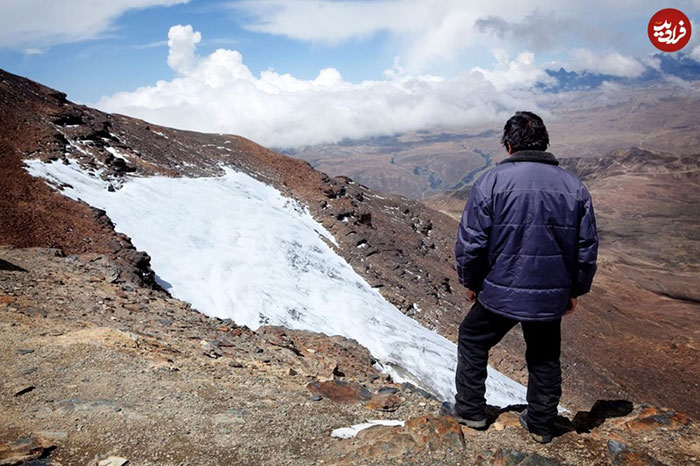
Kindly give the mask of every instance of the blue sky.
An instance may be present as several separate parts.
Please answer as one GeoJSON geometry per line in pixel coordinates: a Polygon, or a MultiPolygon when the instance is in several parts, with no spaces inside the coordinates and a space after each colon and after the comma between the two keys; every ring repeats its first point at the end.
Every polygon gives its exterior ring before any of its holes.
{"type": "Polygon", "coordinates": [[[40,54],[28,54],[24,51],[36,45],[30,43],[0,48],[0,68],[35,80],[68,93],[71,99],[84,103],[97,101],[101,96],[154,83],[159,79],[169,79],[174,74],[166,62],[168,29],[175,24],[191,24],[205,37],[198,47],[199,53],[208,54],[218,48],[232,48],[241,52],[248,67],[256,74],[263,70],[270,68],[306,79],[316,76],[319,70],[330,66],[339,69],[346,78],[353,81],[380,77],[383,70],[391,66],[394,55],[385,34],[380,32],[365,40],[351,40],[338,44],[308,43],[264,33],[251,32],[245,28],[245,16],[239,11],[229,9],[221,1],[195,0],[183,4],[126,11],[113,22],[111,29],[93,38],[73,43],[47,45],[39,40],[35,47],[44,52],[40,54]]]}
{"type": "MultiPolygon", "coordinates": [[[[646,36],[648,19],[660,8],[658,2],[637,0],[575,2],[540,0],[527,2],[447,0],[260,0],[222,1],[200,0],[61,0],[0,0],[0,67],[68,93],[70,99],[109,111],[129,114],[169,126],[200,130],[239,133],[266,144],[292,146],[437,126],[458,126],[501,117],[517,105],[537,108],[537,83],[553,79],[544,70],[563,67],[569,70],[632,79],[660,65],[651,57],[656,51],[646,36]]],[[[682,9],[694,24],[700,9],[700,0],[685,0],[666,5],[682,9]]],[[[683,52],[700,62],[699,30],[683,52]]]]}

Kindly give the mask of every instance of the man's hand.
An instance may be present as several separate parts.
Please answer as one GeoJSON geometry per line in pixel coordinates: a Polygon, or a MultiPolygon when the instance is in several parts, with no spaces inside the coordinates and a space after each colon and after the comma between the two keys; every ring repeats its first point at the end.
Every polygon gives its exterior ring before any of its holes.
{"type": "Polygon", "coordinates": [[[477,292],[474,291],[470,289],[467,289],[467,301],[471,303],[471,302],[475,302],[477,297],[477,292]]]}
{"type": "Polygon", "coordinates": [[[573,312],[577,306],[577,302],[578,302],[577,298],[574,298],[570,297],[569,300],[569,304],[565,313],[563,314],[565,315],[569,314],[573,312]]]}

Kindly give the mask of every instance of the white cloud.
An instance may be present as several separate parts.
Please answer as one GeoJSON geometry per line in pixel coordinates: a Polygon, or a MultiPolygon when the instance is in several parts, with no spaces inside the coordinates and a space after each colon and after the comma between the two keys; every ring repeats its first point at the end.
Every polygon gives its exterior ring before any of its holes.
{"type": "Polygon", "coordinates": [[[194,69],[197,63],[197,59],[195,55],[195,51],[197,44],[201,42],[201,36],[200,32],[194,32],[191,25],[184,26],[180,25],[170,27],[168,34],[168,42],[169,52],[167,60],[168,65],[175,71],[181,74],[184,74],[194,69]]]}
{"type": "Polygon", "coordinates": [[[539,10],[535,10],[518,22],[508,22],[500,16],[490,16],[477,19],[474,24],[475,28],[486,36],[490,35],[504,40],[526,45],[530,48],[539,49],[555,49],[562,46],[563,41],[573,36],[585,33],[585,27],[582,23],[571,18],[563,19],[557,16],[554,11],[546,14],[539,10]]]}
{"type": "Polygon", "coordinates": [[[334,43],[354,38],[363,38],[382,30],[396,32],[419,31],[425,18],[432,16],[430,5],[426,2],[414,2],[383,0],[371,2],[360,1],[331,2],[324,0],[311,0],[292,2],[281,0],[247,0],[230,4],[232,8],[246,13],[254,19],[246,26],[253,31],[279,35],[301,40],[334,43]]]}
{"type": "Polygon", "coordinates": [[[499,90],[518,88],[523,89],[529,89],[539,82],[547,84],[555,84],[555,80],[546,73],[544,67],[535,63],[535,58],[534,53],[526,51],[520,53],[514,60],[510,61],[506,52],[499,49],[492,51],[497,61],[496,66],[491,70],[484,69],[480,67],[472,69],[479,72],[499,90]]]}
{"type": "Polygon", "coordinates": [[[74,42],[97,37],[112,29],[114,21],[126,11],[134,9],[141,9],[156,6],[168,6],[180,3],[185,3],[189,0],[92,0],[88,2],[81,0],[46,1],[42,0],[3,0],[0,18],[0,47],[24,49],[29,48],[42,48],[62,43],[74,42]]]}
{"type": "Polygon", "coordinates": [[[147,49],[167,46],[169,41],[165,40],[159,40],[157,41],[153,41],[148,43],[138,44],[133,45],[130,47],[137,49],[147,49]]]}
{"type": "Polygon", "coordinates": [[[645,57],[641,57],[640,60],[644,65],[657,71],[661,71],[661,61],[658,57],[654,56],[647,56],[645,57]]]}
{"type": "Polygon", "coordinates": [[[692,49],[689,55],[690,55],[690,57],[696,61],[700,62],[700,44],[692,49]]]}
{"type": "Polygon", "coordinates": [[[594,73],[605,74],[618,77],[627,77],[632,78],[640,76],[646,69],[645,65],[636,59],[631,57],[621,55],[620,53],[614,52],[599,55],[587,49],[579,48],[571,51],[569,63],[566,67],[568,70],[581,72],[586,71],[594,73]]]}
{"type": "Polygon", "coordinates": [[[207,56],[198,56],[195,49],[202,36],[189,26],[178,26],[170,28],[168,64],[179,74],[170,81],[159,81],[154,85],[104,97],[96,104],[100,109],[134,116],[163,125],[202,131],[240,134],[268,146],[289,147],[422,129],[433,127],[479,124],[504,120],[516,110],[528,109],[536,110],[535,94],[529,87],[542,72],[535,67],[533,54],[521,54],[511,62],[503,55],[498,66],[511,77],[503,79],[503,72],[478,69],[450,79],[427,75],[407,74],[396,61],[393,71],[387,71],[385,79],[356,83],[346,82],[335,68],[322,69],[314,80],[306,80],[268,70],[255,77],[243,62],[243,56],[236,50],[219,49],[207,56]]]}
{"type": "Polygon", "coordinates": [[[26,55],[41,55],[41,54],[45,53],[45,51],[39,48],[27,48],[23,50],[23,53],[26,55]]]}
{"type": "MultiPolygon", "coordinates": [[[[436,63],[449,62],[471,47],[484,45],[483,36],[474,25],[480,17],[498,14],[505,15],[508,20],[520,20],[532,9],[530,5],[510,4],[502,0],[486,2],[466,2],[462,0],[445,0],[426,2],[407,0],[352,1],[306,0],[293,2],[282,0],[248,0],[240,2],[231,3],[231,7],[251,17],[246,27],[253,31],[279,35],[298,40],[334,44],[342,41],[365,38],[379,32],[388,32],[394,36],[407,69],[414,72],[426,69],[436,63]]],[[[540,0],[539,4],[552,3],[552,0],[540,0]]]]}
{"type": "MultiPolygon", "coordinates": [[[[505,0],[476,1],[454,0],[417,1],[413,0],[342,1],[328,0],[246,0],[228,3],[249,30],[278,35],[297,40],[333,44],[343,41],[363,39],[381,32],[389,35],[405,68],[412,72],[420,72],[441,64],[467,59],[481,49],[504,48],[512,55],[520,53],[524,47],[534,51],[546,50],[562,53],[573,47],[584,47],[595,50],[615,44],[626,54],[639,54],[646,50],[647,42],[627,39],[640,35],[645,36],[645,26],[651,14],[659,8],[653,0],[621,0],[614,2],[599,0],[584,2],[553,0],[535,0],[516,2],[505,0]],[[640,23],[642,28],[636,32],[636,28],[640,23]]],[[[691,15],[698,0],[679,0],[676,6],[691,15]]]]}

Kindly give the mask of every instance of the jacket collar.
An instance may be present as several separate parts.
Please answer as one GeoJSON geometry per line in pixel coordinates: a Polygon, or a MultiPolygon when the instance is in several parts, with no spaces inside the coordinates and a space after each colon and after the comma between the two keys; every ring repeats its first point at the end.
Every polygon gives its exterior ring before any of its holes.
{"type": "Polygon", "coordinates": [[[546,151],[532,150],[522,150],[514,153],[505,159],[499,162],[499,164],[510,162],[519,162],[523,161],[528,162],[537,162],[554,165],[559,165],[559,162],[554,155],[546,151]]]}

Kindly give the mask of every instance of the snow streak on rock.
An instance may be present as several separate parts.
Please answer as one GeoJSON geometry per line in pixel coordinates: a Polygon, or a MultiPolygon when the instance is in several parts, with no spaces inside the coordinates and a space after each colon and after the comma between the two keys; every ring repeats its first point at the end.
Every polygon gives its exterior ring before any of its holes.
{"type": "Polygon", "coordinates": [[[341,428],[334,429],[331,433],[331,437],[334,437],[344,439],[354,438],[359,432],[366,429],[377,425],[390,426],[404,426],[405,422],[400,420],[370,420],[368,422],[341,428]]]}
{"type": "MultiPolygon", "coordinates": [[[[454,344],[403,314],[366,283],[332,247],[335,241],[330,233],[317,223],[303,206],[271,187],[245,174],[225,168],[225,176],[213,178],[130,177],[121,189],[111,193],[98,173],[85,171],[76,162],[45,164],[37,160],[27,160],[29,172],[62,187],[62,194],[105,210],[119,231],[130,236],[135,247],[148,253],[161,283],[173,296],[188,302],[206,314],[222,318],[230,318],[253,329],[268,324],[338,335],[354,339],[367,348],[394,375],[416,384],[445,399],[451,399],[454,393],[454,373],[456,365],[456,348],[454,344]]],[[[486,399],[492,404],[503,405],[524,402],[525,388],[490,368],[486,399]]]]}

